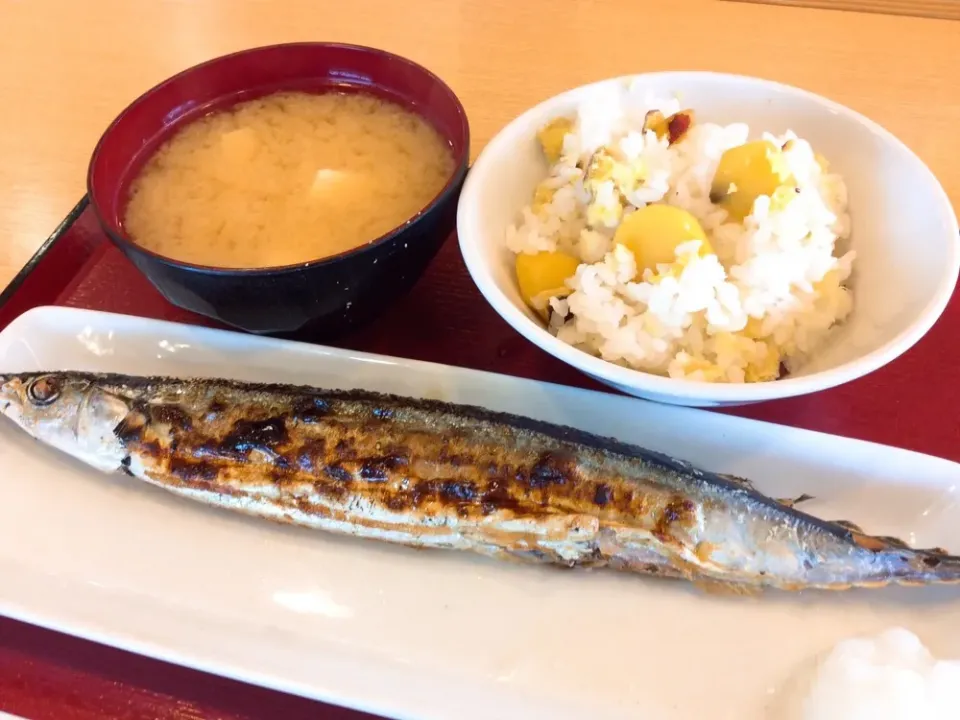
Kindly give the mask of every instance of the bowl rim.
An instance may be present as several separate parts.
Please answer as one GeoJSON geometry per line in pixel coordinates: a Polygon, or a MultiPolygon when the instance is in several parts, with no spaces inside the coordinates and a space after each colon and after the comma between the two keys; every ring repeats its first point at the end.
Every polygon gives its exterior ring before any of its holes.
{"type": "Polygon", "coordinates": [[[457,235],[465,264],[472,279],[487,301],[502,318],[528,340],[550,354],[593,378],[616,386],[677,399],[709,401],[719,403],[745,403],[791,397],[832,388],[867,375],[888,364],[907,351],[926,335],[944,312],[960,277],[960,227],[950,198],[930,168],[906,144],[877,122],[846,106],[808,90],[756,76],[703,70],[669,70],[613,76],[568,89],[543,100],[515,117],[500,129],[479,153],[467,177],[458,202],[457,235]],[[802,98],[856,122],[905,153],[930,180],[937,204],[943,206],[952,237],[943,272],[933,296],[908,327],[876,349],[836,366],[801,376],[754,383],[720,383],[663,376],[618,365],[587,353],[559,340],[520,309],[497,287],[479,250],[481,233],[476,222],[479,189],[492,159],[517,143],[516,133],[535,118],[543,116],[550,109],[600,86],[641,79],[687,81],[692,79],[730,81],[749,84],[802,98]]]}
{"type": "Polygon", "coordinates": [[[470,152],[470,129],[469,120],[463,103],[450,86],[434,72],[411,59],[381,48],[359,44],[318,41],[300,41],[255,46],[213,57],[190,66],[168,77],[145,90],[120,111],[101,134],[88,161],[86,176],[87,197],[98,223],[110,240],[124,252],[138,254],[160,263],[180,269],[211,275],[235,277],[249,277],[285,274],[334,263],[372,251],[404,234],[430,214],[461,187],[469,166],[470,152]],[[320,47],[338,50],[349,50],[382,56],[392,62],[407,66],[432,80],[454,105],[460,122],[464,140],[462,152],[454,158],[454,167],[445,185],[430,201],[401,224],[361,245],[336,254],[292,264],[250,268],[235,268],[205,265],[178,260],[138,245],[123,232],[105,220],[94,191],[94,168],[103,146],[117,127],[133,109],[168,86],[202,69],[238,57],[274,50],[287,50],[320,47]]]}

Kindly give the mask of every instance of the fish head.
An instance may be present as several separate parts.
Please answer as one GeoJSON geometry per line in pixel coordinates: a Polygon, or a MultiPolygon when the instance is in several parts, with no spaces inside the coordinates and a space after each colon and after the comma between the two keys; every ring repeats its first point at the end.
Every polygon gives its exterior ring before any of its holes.
{"type": "Polygon", "coordinates": [[[115,430],[131,409],[130,401],[101,387],[92,378],[66,372],[0,375],[0,412],[33,437],[96,467],[111,470],[117,469],[126,455],[115,430]]]}

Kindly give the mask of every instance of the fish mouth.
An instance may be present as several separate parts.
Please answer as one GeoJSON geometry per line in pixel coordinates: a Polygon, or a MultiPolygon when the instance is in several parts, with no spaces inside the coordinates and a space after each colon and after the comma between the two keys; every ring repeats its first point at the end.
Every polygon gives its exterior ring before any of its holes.
{"type": "Polygon", "coordinates": [[[18,382],[23,383],[27,378],[29,374],[14,372],[12,373],[0,373],[0,388],[6,388],[12,383],[18,382]]]}
{"type": "Polygon", "coordinates": [[[10,415],[13,408],[18,408],[20,404],[20,398],[15,383],[18,379],[18,376],[14,374],[0,374],[0,415],[10,415]]]}

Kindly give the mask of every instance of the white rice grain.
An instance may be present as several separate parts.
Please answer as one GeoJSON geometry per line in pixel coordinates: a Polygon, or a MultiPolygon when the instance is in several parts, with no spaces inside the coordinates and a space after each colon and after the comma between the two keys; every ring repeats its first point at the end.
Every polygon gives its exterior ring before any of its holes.
{"type": "Polygon", "coordinates": [[[827,341],[830,333],[852,310],[852,295],[846,286],[855,257],[852,252],[842,252],[850,233],[846,186],[840,176],[822,168],[812,146],[794,133],[757,135],[745,124],[696,123],[682,141],[672,146],[642,128],[647,111],[657,108],[667,116],[681,109],[677,98],[654,98],[632,84],[622,87],[604,87],[578,109],[574,130],[564,138],[563,155],[537,191],[551,196],[549,202],[523,208],[519,222],[506,230],[506,245],[513,253],[564,250],[582,262],[569,282],[571,294],[551,301],[550,329],[563,341],[615,364],[672,377],[727,382],[773,379],[781,362],[792,371],[827,341]],[[784,147],[784,158],[796,184],[795,194],[780,202],[758,197],[752,214],[741,223],[731,222],[725,211],[710,201],[711,183],[723,152],[758,136],[784,147]],[[697,241],[677,248],[675,263],[639,275],[632,252],[612,241],[617,225],[632,212],[649,203],[665,203],[685,209],[699,220],[715,253],[700,256],[697,241]],[[592,194],[585,188],[583,167],[600,148],[608,148],[629,167],[643,167],[642,183],[622,196],[613,181],[597,182],[592,194]]]}

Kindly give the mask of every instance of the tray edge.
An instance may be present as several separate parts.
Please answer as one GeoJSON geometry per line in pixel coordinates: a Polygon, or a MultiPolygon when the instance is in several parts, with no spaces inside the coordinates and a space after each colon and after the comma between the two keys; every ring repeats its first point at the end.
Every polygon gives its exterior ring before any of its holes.
{"type": "Polygon", "coordinates": [[[86,209],[89,203],[88,195],[83,196],[42,244],[28,261],[0,293],[0,308],[10,300],[26,279],[37,267],[52,248],[69,230],[86,209]]]}

